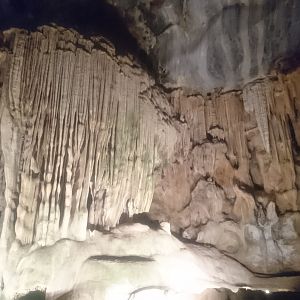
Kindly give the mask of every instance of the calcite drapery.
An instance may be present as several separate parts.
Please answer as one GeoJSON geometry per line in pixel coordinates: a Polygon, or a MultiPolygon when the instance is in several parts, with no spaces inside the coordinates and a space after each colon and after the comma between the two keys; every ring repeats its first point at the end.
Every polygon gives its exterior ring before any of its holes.
{"type": "Polygon", "coordinates": [[[43,245],[52,243],[61,238],[68,237],[84,241],[88,223],[92,226],[116,226],[123,212],[129,215],[149,210],[152,198],[154,172],[161,162],[168,158],[172,152],[177,139],[177,132],[171,125],[167,115],[160,112],[157,104],[168,106],[164,95],[157,91],[151,78],[131,59],[115,55],[112,45],[100,38],[85,39],[74,31],[56,27],[43,26],[38,31],[30,33],[20,30],[12,30],[4,32],[4,40],[9,49],[3,53],[2,72],[3,81],[1,103],[1,132],[2,160],[4,164],[6,207],[1,240],[6,241],[15,236],[23,244],[37,242],[43,245]]]}

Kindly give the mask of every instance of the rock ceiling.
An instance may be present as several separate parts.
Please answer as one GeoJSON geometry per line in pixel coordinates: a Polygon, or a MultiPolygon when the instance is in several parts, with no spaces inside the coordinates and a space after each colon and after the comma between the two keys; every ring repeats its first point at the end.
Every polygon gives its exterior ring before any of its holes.
{"type": "Polygon", "coordinates": [[[300,35],[300,3],[296,1],[192,1],[110,1],[116,8],[103,4],[89,7],[90,1],[66,1],[60,8],[56,0],[48,8],[62,26],[45,24],[50,21],[45,2],[0,2],[3,21],[0,39],[0,270],[1,283],[0,299],[14,299],[36,290],[42,291],[48,299],[126,300],[131,299],[239,299],[235,295],[223,290],[202,293],[206,288],[226,288],[236,291],[240,287],[272,291],[299,290],[300,284],[300,73],[297,63],[300,35]],[[121,31],[101,32],[103,23],[88,22],[77,15],[78,11],[89,12],[93,19],[100,7],[107,14],[105,22],[115,20],[121,31]],[[12,28],[15,15],[19,29],[12,28]],[[85,35],[73,29],[82,26],[85,35]],[[67,7],[78,7],[67,14],[67,7]]]}
{"type": "Polygon", "coordinates": [[[155,62],[156,68],[159,73],[161,81],[170,86],[185,86],[206,91],[216,88],[236,89],[253,79],[267,74],[272,68],[277,67],[284,69],[290,68],[299,52],[300,40],[300,3],[296,0],[283,1],[279,0],[214,0],[208,1],[200,0],[144,0],[140,1],[108,0],[117,7],[120,11],[130,22],[130,30],[138,40],[140,45],[151,55],[155,62]]]}

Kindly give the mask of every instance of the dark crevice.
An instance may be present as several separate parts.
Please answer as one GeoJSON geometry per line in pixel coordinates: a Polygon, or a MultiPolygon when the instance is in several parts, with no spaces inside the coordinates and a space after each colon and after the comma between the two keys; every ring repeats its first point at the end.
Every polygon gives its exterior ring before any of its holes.
{"type": "Polygon", "coordinates": [[[46,298],[46,293],[43,291],[35,290],[37,291],[32,291],[25,295],[18,298],[16,299],[19,300],[45,300],[46,298]]]}
{"type": "Polygon", "coordinates": [[[95,255],[97,256],[93,256],[89,257],[89,260],[98,261],[114,262],[119,263],[129,263],[146,262],[150,262],[155,261],[151,258],[141,256],[137,256],[133,255],[129,256],[120,256],[102,255],[95,255]]]}
{"type": "Polygon", "coordinates": [[[286,74],[290,73],[296,70],[300,65],[300,54],[298,53],[295,53],[291,54],[287,57],[281,57],[276,59],[272,64],[272,65],[274,68],[276,70],[281,73],[286,74]]]}
{"type": "MultiPolygon", "coordinates": [[[[94,200],[94,198],[92,194],[92,190],[90,186],[89,189],[89,191],[87,199],[87,205],[88,219],[88,221],[90,217],[90,213],[94,213],[95,212],[91,212],[91,207],[94,200]]],[[[93,231],[93,229],[94,229],[92,225],[88,222],[87,227],[87,229],[89,229],[93,231]]]]}
{"type": "Polygon", "coordinates": [[[288,118],[288,124],[291,137],[291,140],[292,146],[294,150],[295,154],[299,154],[300,152],[300,147],[297,142],[296,135],[292,122],[290,118],[288,118]]]}
{"type": "Polygon", "coordinates": [[[162,28],[156,35],[156,37],[158,37],[163,34],[172,27],[174,26],[178,26],[178,24],[170,23],[166,25],[164,25],[166,26],[162,28]]]}
{"type": "Polygon", "coordinates": [[[238,294],[233,294],[233,292],[229,291],[228,290],[228,298],[226,299],[233,299],[254,300],[293,300],[300,299],[300,293],[286,292],[277,292],[270,294],[266,294],[266,292],[264,291],[257,291],[244,289],[240,289],[237,293],[238,294]],[[231,296],[230,298],[229,296],[230,294],[231,296]]]}
{"type": "Polygon", "coordinates": [[[167,295],[166,293],[170,290],[169,289],[167,286],[147,286],[145,287],[144,287],[137,289],[130,293],[128,300],[134,299],[135,298],[135,294],[141,293],[141,292],[149,290],[160,290],[165,293],[165,295],[167,295]]]}
{"type": "Polygon", "coordinates": [[[257,191],[261,191],[262,189],[261,187],[253,185],[254,186],[251,186],[241,181],[236,177],[234,177],[233,180],[233,185],[235,185],[241,190],[245,192],[254,196],[257,191]]]}
{"type": "Polygon", "coordinates": [[[127,219],[123,221],[123,224],[130,224],[139,223],[145,225],[154,230],[158,230],[162,228],[161,227],[159,221],[152,219],[150,215],[148,215],[150,214],[145,212],[145,213],[134,214],[131,218],[128,217],[127,219]]]}

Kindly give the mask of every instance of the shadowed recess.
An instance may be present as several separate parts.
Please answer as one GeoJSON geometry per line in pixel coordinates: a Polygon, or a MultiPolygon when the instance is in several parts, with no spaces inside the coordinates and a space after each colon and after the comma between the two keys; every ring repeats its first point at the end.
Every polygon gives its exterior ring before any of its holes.
{"type": "Polygon", "coordinates": [[[118,54],[124,55],[130,53],[132,54],[151,71],[151,63],[144,51],[138,47],[137,41],[130,33],[125,22],[119,14],[115,7],[108,4],[104,1],[84,0],[66,0],[62,1],[58,0],[49,1],[43,0],[0,0],[0,30],[4,30],[12,27],[23,28],[30,30],[34,30],[39,26],[52,23],[68,28],[72,28],[86,36],[102,35],[113,43],[116,48],[118,54]]]}
{"type": "Polygon", "coordinates": [[[45,292],[41,291],[32,291],[30,292],[24,296],[23,296],[17,299],[20,300],[44,300],[46,299],[45,295],[45,292]]]}

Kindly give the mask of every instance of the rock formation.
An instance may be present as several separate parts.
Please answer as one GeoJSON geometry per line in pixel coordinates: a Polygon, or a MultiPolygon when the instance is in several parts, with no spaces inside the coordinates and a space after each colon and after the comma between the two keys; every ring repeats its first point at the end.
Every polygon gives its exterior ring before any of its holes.
{"type": "Polygon", "coordinates": [[[93,236],[88,238],[84,243],[65,239],[59,241],[51,246],[34,249],[19,248],[20,246],[15,244],[11,252],[7,263],[10,269],[5,278],[6,287],[5,291],[7,296],[12,298],[17,293],[21,295],[36,289],[45,291],[48,299],[121,299],[144,299],[143,294],[147,292],[153,297],[157,293],[157,300],[161,293],[173,297],[185,297],[176,299],[191,299],[185,295],[199,294],[208,288],[217,287],[225,287],[234,289],[245,286],[255,288],[262,288],[266,286],[271,290],[277,290],[279,285],[283,289],[293,290],[297,288],[298,277],[282,278],[263,278],[255,275],[235,261],[216,250],[198,245],[184,245],[169,234],[161,230],[153,231],[147,226],[139,224],[122,226],[107,233],[96,232],[93,236]]]}
{"type": "Polygon", "coordinates": [[[275,0],[214,0],[210,1],[188,0],[107,0],[116,6],[122,15],[128,20],[129,28],[143,49],[149,53],[155,62],[156,70],[160,75],[160,81],[169,86],[178,87],[186,86],[195,89],[209,92],[215,88],[224,88],[229,89],[240,88],[255,77],[266,75],[275,66],[283,70],[287,70],[294,66],[296,58],[299,54],[300,32],[299,22],[300,14],[300,5],[298,0],[279,1],[275,0]]]}
{"type": "Polygon", "coordinates": [[[118,54],[112,44],[100,35],[87,37],[70,28],[49,25],[30,30],[12,28],[0,34],[0,271],[1,283],[0,298],[14,299],[37,290],[50,299],[91,299],[112,300],[125,299],[220,299],[224,296],[239,299],[228,291],[216,290],[200,295],[206,288],[227,288],[236,292],[240,287],[273,291],[299,289],[300,283],[300,69],[291,70],[287,53],[297,54],[298,38],[292,39],[298,32],[299,4],[292,0],[285,6],[277,1],[228,1],[192,1],[131,1],[113,1],[124,17],[131,20],[129,28],[156,64],[160,82],[130,54],[118,54]],[[197,24],[195,13],[200,7],[202,24],[197,24]],[[282,16],[292,17],[290,27],[282,21],[282,16]],[[280,68],[273,62],[284,55],[280,68]],[[156,16],[151,22],[144,21],[156,12],[156,16]],[[271,26],[275,35],[268,41],[271,26]],[[215,39],[221,25],[221,39],[215,39]],[[233,33],[231,22],[238,25],[233,33]],[[276,49],[279,38],[283,40],[276,49]]]}
{"type": "Polygon", "coordinates": [[[170,222],[172,230],[185,238],[193,240],[199,243],[210,244],[227,253],[257,272],[272,273],[288,270],[299,270],[299,228],[300,216],[299,212],[298,129],[297,107],[300,97],[297,87],[300,73],[297,71],[286,76],[275,75],[247,84],[242,91],[214,94],[208,97],[186,94],[181,90],[174,91],[171,96],[175,109],[187,125],[191,143],[182,160],[168,165],[164,168],[162,178],[157,183],[151,208],[152,215],[170,222]]]}
{"type": "Polygon", "coordinates": [[[152,87],[153,83],[145,73],[129,59],[115,56],[110,45],[101,39],[86,40],[73,31],[60,28],[42,27],[38,32],[30,33],[15,30],[4,33],[5,42],[11,44],[11,53],[7,52],[2,71],[4,75],[2,93],[1,140],[5,181],[5,198],[7,206],[3,224],[2,239],[6,240],[12,237],[11,222],[16,222],[15,229],[16,238],[24,245],[36,242],[42,245],[54,243],[58,238],[71,237],[77,240],[84,240],[87,225],[110,227],[116,225],[122,213],[133,214],[149,210],[153,192],[153,176],[155,168],[172,154],[177,137],[177,133],[170,120],[155,107],[157,101],[163,106],[167,99],[152,87]]]}

